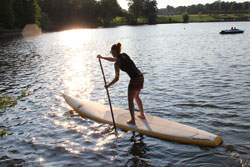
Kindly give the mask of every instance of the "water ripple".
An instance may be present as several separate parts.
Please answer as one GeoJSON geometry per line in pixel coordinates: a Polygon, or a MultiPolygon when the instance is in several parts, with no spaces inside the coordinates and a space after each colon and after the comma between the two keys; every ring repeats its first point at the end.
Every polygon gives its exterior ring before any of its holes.
{"type": "MultiPolygon", "coordinates": [[[[17,97],[22,90],[27,90],[30,95],[18,101],[17,106],[0,111],[0,130],[6,128],[9,133],[0,139],[0,166],[76,166],[146,166],[245,166],[249,166],[250,157],[249,112],[250,68],[249,45],[250,27],[248,22],[236,22],[237,26],[245,30],[244,34],[236,36],[221,36],[217,33],[222,29],[230,27],[232,23],[173,24],[165,25],[139,26],[123,26],[114,28],[75,30],[43,34],[38,38],[26,40],[21,38],[7,39],[0,39],[0,96],[8,94],[17,97]],[[79,116],[67,105],[61,96],[62,92],[78,97],[108,105],[100,68],[95,56],[99,54],[109,56],[109,47],[118,40],[123,44],[124,52],[128,53],[145,75],[145,84],[141,94],[146,113],[193,126],[222,136],[224,143],[218,148],[201,147],[156,139],[136,133],[119,131],[119,137],[115,137],[112,126],[101,124],[79,116]]],[[[122,72],[119,82],[110,88],[110,92],[113,105],[121,108],[128,109],[127,98],[127,85],[130,79],[122,72]]],[[[102,61],[107,80],[111,81],[115,75],[112,63],[102,61]]]]}

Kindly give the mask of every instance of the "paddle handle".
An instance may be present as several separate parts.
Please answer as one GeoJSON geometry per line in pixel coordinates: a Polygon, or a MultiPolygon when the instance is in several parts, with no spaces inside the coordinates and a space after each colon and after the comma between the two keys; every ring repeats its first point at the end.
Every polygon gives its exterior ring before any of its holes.
{"type": "Polygon", "coordinates": [[[115,133],[117,136],[117,131],[115,121],[113,112],[112,105],[110,97],[108,88],[106,88],[107,83],[106,80],[103,68],[101,61],[100,57],[99,59],[98,57],[100,65],[103,77],[104,81],[107,94],[109,102],[111,112],[113,124],[114,125],[115,133]]]}

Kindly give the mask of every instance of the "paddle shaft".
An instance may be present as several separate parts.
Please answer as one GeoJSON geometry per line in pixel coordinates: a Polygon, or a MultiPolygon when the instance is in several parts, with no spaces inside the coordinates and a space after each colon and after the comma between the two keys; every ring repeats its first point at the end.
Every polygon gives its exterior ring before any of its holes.
{"type": "MultiPolygon", "coordinates": [[[[106,89],[107,94],[109,102],[111,113],[114,127],[116,135],[117,135],[117,131],[114,117],[112,106],[110,97],[108,88],[105,87],[106,89]]],[[[103,68],[100,57],[99,60],[99,61],[102,73],[105,85],[106,87],[107,84],[104,72],[103,68]]]]}

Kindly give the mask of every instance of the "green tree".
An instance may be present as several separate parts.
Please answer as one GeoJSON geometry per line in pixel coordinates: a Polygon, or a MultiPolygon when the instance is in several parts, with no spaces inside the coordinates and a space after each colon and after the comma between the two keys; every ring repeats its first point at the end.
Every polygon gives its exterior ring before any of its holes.
{"type": "Polygon", "coordinates": [[[244,2],[243,4],[242,2],[242,9],[244,13],[246,13],[248,8],[248,2],[244,2]]]}
{"type": "Polygon", "coordinates": [[[42,12],[41,11],[41,16],[40,21],[42,29],[48,31],[52,29],[53,25],[53,24],[49,17],[46,13],[42,12]]]}
{"type": "Polygon", "coordinates": [[[66,27],[70,24],[71,24],[72,16],[73,18],[72,14],[74,10],[72,3],[74,1],[70,0],[38,0],[40,8],[41,6],[41,11],[47,14],[53,24],[54,29],[62,29],[66,27]]]}
{"type": "Polygon", "coordinates": [[[40,25],[40,8],[38,5],[37,0],[15,0],[13,6],[15,14],[16,25],[21,28],[22,28],[27,24],[35,24],[40,25]]]}
{"type": "Polygon", "coordinates": [[[219,12],[224,14],[226,10],[226,3],[225,2],[221,2],[219,5],[219,12]]]}
{"type": "Polygon", "coordinates": [[[148,19],[148,23],[151,24],[155,24],[157,16],[157,2],[154,0],[145,0],[144,2],[144,6],[143,10],[144,16],[145,17],[148,19]]]}
{"type": "Polygon", "coordinates": [[[115,17],[121,15],[122,13],[122,9],[118,3],[117,0],[101,0],[100,3],[101,14],[100,17],[102,20],[102,24],[103,22],[104,26],[108,26],[115,17]]]}
{"type": "Polygon", "coordinates": [[[24,12],[25,10],[24,5],[24,1],[22,0],[15,0],[13,4],[13,8],[15,17],[15,24],[18,28],[19,27],[23,28],[25,25],[25,19],[24,12]]]}
{"type": "Polygon", "coordinates": [[[218,13],[220,5],[220,1],[216,1],[210,5],[212,5],[213,14],[214,13],[218,13]]]}
{"type": "Polygon", "coordinates": [[[100,17],[100,4],[99,4],[94,0],[84,0],[81,2],[81,6],[79,7],[80,13],[80,18],[84,23],[85,24],[89,24],[94,25],[92,24],[97,24],[98,20],[99,15],[100,17]]]}
{"type": "Polygon", "coordinates": [[[131,16],[133,21],[134,20],[137,25],[137,18],[140,18],[138,17],[143,16],[143,4],[144,0],[128,0],[129,4],[128,2],[129,7],[128,12],[129,10],[130,18],[131,16]]]}
{"type": "Polygon", "coordinates": [[[156,0],[128,0],[129,4],[129,18],[132,22],[136,24],[139,17],[143,17],[148,19],[148,23],[150,24],[154,24],[157,16],[157,4],[156,0]]]}
{"type": "Polygon", "coordinates": [[[0,0],[0,27],[4,27],[5,28],[10,29],[14,27],[14,14],[12,6],[12,0],[0,0]]]}
{"type": "Polygon", "coordinates": [[[231,12],[234,12],[237,8],[236,2],[233,2],[231,6],[231,12]]]}
{"type": "Polygon", "coordinates": [[[41,16],[40,15],[40,7],[38,5],[37,0],[25,0],[24,3],[25,1],[24,6],[26,11],[25,14],[26,20],[26,24],[35,24],[40,25],[40,21],[39,21],[41,16]]]}
{"type": "Polygon", "coordinates": [[[188,23],[189,21],[189,14],[187,12],[182,15],[183,19],[184,24],[185,23],[188,23]]]}

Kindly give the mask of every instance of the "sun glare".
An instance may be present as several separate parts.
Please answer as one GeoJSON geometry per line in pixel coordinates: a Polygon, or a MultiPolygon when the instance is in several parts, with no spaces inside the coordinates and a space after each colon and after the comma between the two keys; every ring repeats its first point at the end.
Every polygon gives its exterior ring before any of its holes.
{"type": "Polygon", "coordinates": [[[83,96],[82,92],[84,92],[84,98],[88,99],[93,87],[93,85],[91,81],[91,75],[89,71],[92,71],[88,68],[91,68],[90,63],[91,60],[88,58],[89,54],[88,53],[88,49],[85,49],[90,45],[89,43],[93,35],[93,30],[89,29],[73,29],[75,30],[70,30],[62,32],[60,36],[61,40],[61,45],[63,45],[66,52],[71,54],[69,54],[65,55],[67,61],[65,61],[65,66],[67,66],[67,70],[65,72],[63,76],[63,80],[64,84],[67,88],[71,95],[77,95],[81,94],[81,96],[83,96]]]}
{"type": "Polygon", "coordinates": [[[92,33],[90,32],[93,32],[89,29],[74,29],[72,30],[64,31],[61,35],[62,40],[65,45],[74,49],[78,49],[81,48],[84,43],[88,42],[91,38],[92,33]]]}
{"type": "Polygon", "coordinates": [[[69,62],[71,64],[72,64],[66,72],[65,70],[64,77],[64,84],[67,88],[71,95],[77,95],[81,92],[84,92],[85,98],[89,98],[89,96],[93,88],[93,84],[92,84],[90,75],[88,71],[86,63],[87,63],[87,58],[86,58],[82,55],[74,55],[76,56],[72,56],[69,62]]]}

